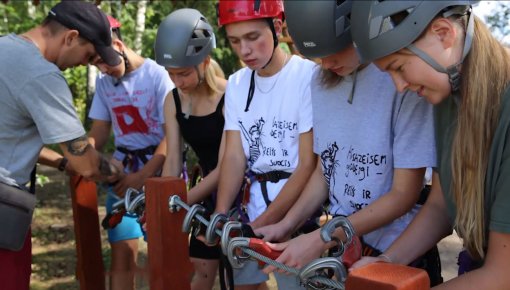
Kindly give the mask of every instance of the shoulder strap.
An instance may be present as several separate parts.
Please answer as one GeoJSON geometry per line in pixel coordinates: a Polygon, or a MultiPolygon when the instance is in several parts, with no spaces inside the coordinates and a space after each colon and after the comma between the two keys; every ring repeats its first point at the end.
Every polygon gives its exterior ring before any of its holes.
{"type": "Polygon", "coordinates": [[[223,94],[219,102],[218,103],[216,110],[217,113],[221,113],[224,105],[224,100],[225,94],[223,94]]]}
{"type": "Polygon", "coordinates": [[[172,91],[174,99],[175,106],[176,108],[176,112],[178,115],[182,113],[181,104],[179,94],[177,88],[174,88],[172,91]]]}

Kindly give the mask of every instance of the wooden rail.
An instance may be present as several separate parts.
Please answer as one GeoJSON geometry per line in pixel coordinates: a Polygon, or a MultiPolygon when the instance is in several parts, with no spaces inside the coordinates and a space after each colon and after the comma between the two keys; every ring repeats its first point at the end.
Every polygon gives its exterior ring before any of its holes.
{"type": "MultiPolygon", "coordinates": [[[[175,213],[169,212],[168,198],[175,194],[186,202],[186,189],[184,180],[172,177],[151,178],[146,181],[146,210],[148,241],[148,270],[150,290],[166,290],[170,289],[189,290],[192,268],[188,255],[188,235],[181,231],[182,224],[186,211],[182,210],[175,213]]],[[[99,220],[97,209],[97,193],[95,183],[86,181],[79,177],[71,177],[71,191],[77,254],[77,275],[81,290],[105,290],[105,275],[102,257],[99,220]]],[[[364,290],[368,289],[389,290],[430,290],[430,283],[426,272],[422,270],[405,266],[385,263],[376,263],[350,272],[345,285],[347,290],[364,290]]]]}
{"type": "Polygon", "coordinates": [[[346,281],[346,290],[365,290],[369,289],[386,290],[426,290],[430,289],[430,281],[428,275],[424,270],[401,265],[385,263],[374,263],[350,272],[346,281]]]}
{"type": "Polygon", "coordinates": [[[76,274],[81,289],[105,290],[105,275],[102,257],[101,242],[98,212],[97,191],[96,184],[86,180],[80,176],[71,176],[70,181],[73,215],[77,257],[76,274]]]}
{"type": "Polygon", "coordinates": [[[146,199],[146,208],[148,243],[149,275],[150,285],[150,290],[167,290],[171,289],[190,290],[190,285],[192,269],[188,254],[188,234],[182,232],[182,224],[186,213],[184,209],[174,213],[169,212],[169,197],[173,195],[177,195],[184,201],[186,201],[186,187],[183,180],[175,177],[164,177],[162,178],[151,178],[147,180],[145,185],[146,199]]]}

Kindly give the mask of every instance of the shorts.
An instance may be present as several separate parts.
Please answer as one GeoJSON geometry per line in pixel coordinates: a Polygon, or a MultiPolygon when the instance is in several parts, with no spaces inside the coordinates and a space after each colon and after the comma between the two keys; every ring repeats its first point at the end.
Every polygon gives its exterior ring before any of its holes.
{"type": "Polygon", "coordinates": [[[29,230],[26,237],[24,245],[20,251],[12,251],[0,248],[0,280],[2,285],[1,289],[6,290],[29,290],[31,270],[31,264],[32,260],[31,255],[31,231],[29,230]]]}
{"type": "MultiPolygon", "coordinates": [[[[253,285],[262,283],[269,280],[269,276],[261,271],[258,265],[258,262],[253,260],[249,260],[245,262],[243,267],[239,269],[234,269],[234,285],[253,285]]],[[[305,290],[306,288],[300,285],[299,281],[297,276],[290,274],[282,274],[275,272],[273,272],[275,279],[277,283],[278,289],[291,290],[305,290]]]]}
{"type": "MultiPolygon", "coordinates": [[[[128,215],[124,215],[121,222],[114,228],[107,230],[108,235],[108,239],[110,243],[114,243],[119,241],[126,240],[137,239],[143,236],[141,225],[137,221],[137,217],[130,216],[128,215]]],[[[116,194],[111,186],[107,187],[106,209],[107,213],[110,213],[115,202],[121,199],[116,195],[116,194]]]]}
{"type": "Polygon", "coordinates": [[[196,258],[210,260],[219,260],[220,258],[221,253],[221,249],[219,245],[213,246],[208,246],[202,242],[197,239],[194,235],[191,235],[189,245],[189,256],[192,258],[196,258]]]}

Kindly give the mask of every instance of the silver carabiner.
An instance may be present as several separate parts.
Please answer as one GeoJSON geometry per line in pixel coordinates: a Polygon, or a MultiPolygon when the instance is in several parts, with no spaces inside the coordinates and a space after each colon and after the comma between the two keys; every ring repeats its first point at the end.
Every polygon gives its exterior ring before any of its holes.
{"type": "Polygon", "coordinates": [[[227,256],[230,263],[233,268],[237,268],[238,269],[243,267],[244,266],[244,262],[249,259],[249,255],[243,256],[238,256],[236,253],[240,247],[249,247],[249,243],[250,239],[249,238],[239,237],[233,237],[229,242],[227,248],[227,256]]]}
{"type": "Polygon", "coordinates": [[[129,187],[126,191],[124,197],[124,201],[126,210],[129,208],[129,204],[133,198],[132,196],[136,196],[135,197],[139,195],[139,191],[133,188],[129,187]]]}
{"type": "Polygon", "coordinates": [[[221,242],[221,248],[224,255],[227,255],[228,251],[228,245],[231,238],[231,232],[235,230],[237,230],[241,232],[242,227],[242,223],[238,221],[229,221],[224,224],[224,225],[222,229],[221,242]]]}
{"type": "Polygon", "coordinates": [[[131,202],[129,202],[128,206],[126,209],[127,212],[133,214],[137,214],[139,213],[137,210],[140,205],[145,204],[145,193],[141,192],[140,191],[139,195],[134,198],[133,198],[131,202]]]}
{"type": "Polygon", "coordinates": [[[299,270],[298,277],[301,284],[309,289],[318,289],[322,290],[331,289],[345,289],[345,281],[347,277],[347,271],[344,266],[339,259],[331,257],[326,257],[314,260],[299,270]],[[330,279],[327,272],[328,270],[332,270],[333,277],[335,278],[338,283],[335,283],[338,287],[329,286],[318,281],[317,282],[318,278],[330,279]]]}
{"type": "Polygon", "coordinates": [[[334,255],[338,257],[342,255],[345,250],[345,246],[350,244],[355,234],[352,224],[346,217],[342,216],[338,216],[329,221],[321,228],[320,233],[321,239],[326,243],[333,241],[337,243],[339,247],[339,251],[334,255]],[[338,226],[342,228],[346,236],[346,240],[345,243],[332,235],[338,226]]]}

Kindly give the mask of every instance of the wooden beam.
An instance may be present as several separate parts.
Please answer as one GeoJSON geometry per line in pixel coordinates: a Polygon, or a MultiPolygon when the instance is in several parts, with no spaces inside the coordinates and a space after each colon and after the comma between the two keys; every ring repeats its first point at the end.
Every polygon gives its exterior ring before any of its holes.
{"type": "Polygon", "coordinates": [[[387,290],[430,290],[430,281],[428,275],[424,270],[401,265],[385,263],[374,263],[354,270],[349,273],[345,285],[346,290],[364,290],[368,289],[387,290]]]}
{"type": "Polygon", "coordinates": [[[184,201],[186,201],[186,189],[185,182],[181,179],[173,177],[164,177],[160,178],[151,178],[147,179],[145,184],[146,194],[146,214],[148,245],[149,277],[150,290],[167,290],[172,289],[189,290],[192,272],[192,268],[188,254],[188,234],[182,232],[182,225],[186,211],[183,209],[175,213],[169,212],[169,197],[173,195],[177,195],[184,201]]]}
{"type": "Polygon", "coordinates": [[[102,256],[100,233],[96,184],[90,181],[86,181],[82,176],[71,176],[70,181],[72,204],[76,245],[77,257],[76,274],[80,285],[80,289],[85,290],[91,289],[98,290],[105,290],[105,277],[102,256]]]}

